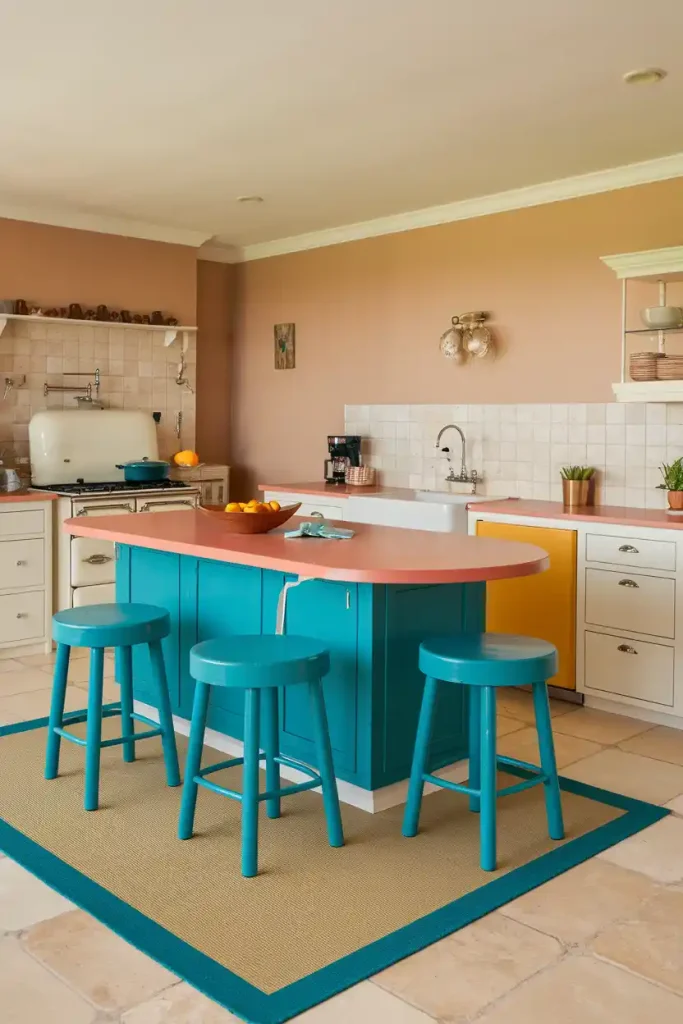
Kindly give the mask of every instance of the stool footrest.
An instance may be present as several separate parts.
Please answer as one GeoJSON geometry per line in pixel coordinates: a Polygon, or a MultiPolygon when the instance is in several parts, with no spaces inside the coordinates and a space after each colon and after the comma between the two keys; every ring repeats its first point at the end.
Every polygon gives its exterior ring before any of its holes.
{"type": "Polygon", "coordinates": [[[423,775],[423,780],[443,788],[466,795],[479,795],[479,790],[467,786],[463,784],[456,783],[432,774],[427,773],[423,775]]]}
{"type": "MultiPolygon", "coordinates": [[[[259,802],[287,796],[322,786],[322,778],[315,770],[300,762],[283,756],[278,756],[273,759],[279,765],[292,768],[309,776],[309,780],[281,788],[260,793],[257,798],[259,802]]],[[[245,762],[243,757],[237,757],[206,767],[193,777],[193,781],[211,791],[238,801],[242,800],[243,794],[208,780],[206,776],[224,769],[241,765],[245,762]]],[[[259,761],[265,760],[266,756],[265,752],[259,752],[259,761]]]]}
{"type": "MultiPolygon", "coordinates": [[[[127,734],[119,737],[102,740],[99,745],[101,749],[123,744],[127,742],[147,739],[162,735],[163,730],[155,721],[133,713],[134,719],[152,727],[146,732],[127,734]]],[[[52,731],[62,738],[79,746],[86,747],[87,743],[86,738],[75,736],[62,727],[54,727],[52,731]]],[[[87,722],[87,710],[64,715],[64,724],[71,725],[87,722]]],[[[108,718],[122,715],[120,703],[104,706],[102,712],[102,718],[108,718]]]]}
{"type": "MultiPolygon", "coordinates": [[[[512,758],[497,755],[496,764],[498,768],[508,766],[520,769],[531,773],[532,777],[495,791],[497,797],[509,795],[523,791],[548,781],[548,776],[541,771],[538,766],[512,758]]],[[[430,773],[425,773],[422,777],[423,781],[431,783],[439,787],[470,796],[481,796],[480,790],[442,778],[430,773]]]]}

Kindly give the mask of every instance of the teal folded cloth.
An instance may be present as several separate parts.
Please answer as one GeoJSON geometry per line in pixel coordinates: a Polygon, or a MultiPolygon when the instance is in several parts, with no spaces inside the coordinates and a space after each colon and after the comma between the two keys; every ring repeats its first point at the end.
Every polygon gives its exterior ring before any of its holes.
{"type": "Polygon", "coordinates": [[[349,529],[345,529],[332,526],[324,522],[304,522],[295,530],[289,531],[285,533],[285,538],[314,537],[326,539],[351,539],[354,535],[354,531],[349,529]]]}

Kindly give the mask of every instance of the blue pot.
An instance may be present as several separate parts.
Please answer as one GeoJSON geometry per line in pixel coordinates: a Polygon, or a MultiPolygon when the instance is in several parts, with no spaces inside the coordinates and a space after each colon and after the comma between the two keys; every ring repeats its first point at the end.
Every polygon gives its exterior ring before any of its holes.
{"type": "Polygon", "coordinates": [[[116,468],[124,470],[124,478],[126,482],[136,483],[147,482],[156,482],[164,480],[168,478],[170,473],[170,463],[163,461],[154,461],[146,458],[138,461],[131,461],[124,464],[118,464],[116,468]]]}

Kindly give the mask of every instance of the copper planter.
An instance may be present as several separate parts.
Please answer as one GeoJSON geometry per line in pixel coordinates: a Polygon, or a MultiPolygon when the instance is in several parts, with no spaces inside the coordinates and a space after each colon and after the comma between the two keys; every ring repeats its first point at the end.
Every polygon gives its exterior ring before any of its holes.
{"type": "Polygon", "coordinates": [[[566,508],[574,508],[589,505],[592,491],[591,484],[591,480],[572,480],[562,479],[563,499],[563,503],[566,508]]]}

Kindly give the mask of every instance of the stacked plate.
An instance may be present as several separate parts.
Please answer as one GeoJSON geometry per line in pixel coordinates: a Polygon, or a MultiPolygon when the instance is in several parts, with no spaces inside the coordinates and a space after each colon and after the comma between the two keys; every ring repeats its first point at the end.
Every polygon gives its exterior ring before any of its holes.
{"type": "Polygon", "coordinates": [[[656,378],[659,380],[683,380],[683,355],[678,355],[674,356],[665,356],[657,361],[656,366],[656,378]]]}
{"type": "Polygon", "coordinates": [[[629,370],[632,381],[652,381],[656,380],[658,375],[657,370],[658,363],[663,360],[662,354],[657,352],[642,352],[638,353],[633,353],[630,357],[629,370]]]}

